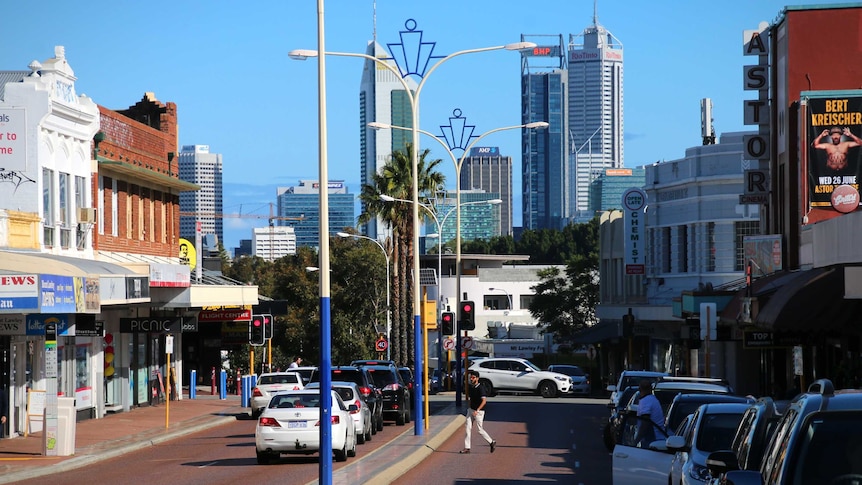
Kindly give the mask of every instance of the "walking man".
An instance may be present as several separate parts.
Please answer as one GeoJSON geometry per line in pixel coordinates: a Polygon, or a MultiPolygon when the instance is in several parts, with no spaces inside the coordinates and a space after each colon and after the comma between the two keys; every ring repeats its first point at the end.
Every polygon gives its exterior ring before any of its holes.
{"type": "Polygon", "coordinates": [[[459,452],[462,454],[467,454],[471,452],[471,442],[473,422],[475,421],[479,433],[486,442],[489,443],[491,453],[495,452],[496,443],[484,429],[483,424],[485,413],[484,409],[487,402],[484,389],[479,383],[479,374],[475,371],[468,371],[469,384],[468,395],[468,400],[469,408],[466,413],[466,428],[465,445],[464,449],[459,452]]]}
{"type": "Polygon", "coordinates": [[[289,365],[289,369],[292,369],[297,368],[301,365],[302,359],[301,357],[297,356],[296,356],[294,361],[289,365]]]}

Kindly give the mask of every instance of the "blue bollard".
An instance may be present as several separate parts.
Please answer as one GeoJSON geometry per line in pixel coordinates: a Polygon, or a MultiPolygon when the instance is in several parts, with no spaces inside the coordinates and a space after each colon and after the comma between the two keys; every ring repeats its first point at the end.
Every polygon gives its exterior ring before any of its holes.
{"type": "Polygon", "coordinates": [[[196,399],[196,385],[197,383],[196,370],[190,370],[189,397],[191,399],[196,399]]]}
{"type": "Polygon", "coordinates": [[[219,390],[219,396],[221,400],[225,400],[227,397],[227,391],[226,387],[227,379],[227,374],[225,370],[221,370],[220,374],[219,383],[220,383],[219,390]]]}
{"type": "Polygon", "coordinates": [[[241,379],[242,384],[241,395],[242,407],[250,407],[250,394],[248,389],[250,381],[249,376],[242,376],[241,379]]]}

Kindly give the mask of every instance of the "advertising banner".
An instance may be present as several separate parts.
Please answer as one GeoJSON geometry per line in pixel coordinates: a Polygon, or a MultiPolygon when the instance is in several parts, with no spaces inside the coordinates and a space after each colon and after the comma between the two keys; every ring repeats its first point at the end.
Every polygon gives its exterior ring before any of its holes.
{"type": "Polygon", "coordinates": [[[630,188],[623,194],[622,199],[624,222],[624,253],[625,275],[641,275],[645,274],[644,228],[645,220],[646,195],[644,191],[638,188],[630,188]]]}
{"type": "Polygon", "coordinates": [[[808,153],[809,200],[812,208],[833,208],[836,216],[854,211],[859,207],[860,201],[859,192],[860,162],[862,151],[862,90],[853,95],[821,97],[811,97],[808,101],[807,135],[809,140],[808,153]]]}
{"type": "Polygon", "coordinates": [[[743,247],[746,263],[751,262],[753,265],[751,277],[755,278],[771,274],[783,270],[782,261],[782,243],[780,234],[770,235],[743,236],[743,247]]]}

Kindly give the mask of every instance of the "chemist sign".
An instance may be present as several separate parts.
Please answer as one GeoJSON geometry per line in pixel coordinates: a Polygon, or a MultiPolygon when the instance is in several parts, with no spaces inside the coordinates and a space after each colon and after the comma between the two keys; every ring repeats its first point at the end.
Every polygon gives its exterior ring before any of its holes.
{"type": "Polygon", "coordinates": [[[627,275],[645,275],[645,268],[644,259],[645,255],[644,232],[645,217],[644,210],[646,203],[646,194],[640,188],[630,188],[623,193],[622,202],[624,216],[623,220],[624,226],[623,232],[624,244],[624,257],[625,271],[627,275]]]}

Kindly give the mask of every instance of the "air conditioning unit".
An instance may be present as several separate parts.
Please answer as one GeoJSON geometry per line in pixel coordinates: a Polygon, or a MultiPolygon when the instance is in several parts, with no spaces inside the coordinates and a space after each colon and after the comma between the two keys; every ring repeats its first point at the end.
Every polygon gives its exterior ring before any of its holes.
{"type": "Polygon", "coordinates": [[[95,223],[96,219],[96,208],[78,208],[78,214],[77,219],[80,224],[91,224],[95,223]]]}

